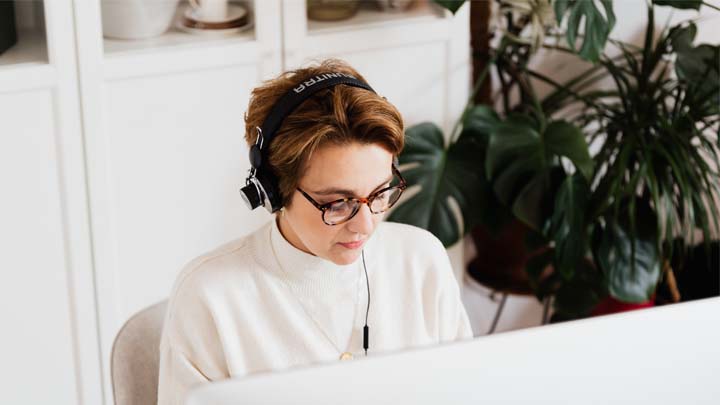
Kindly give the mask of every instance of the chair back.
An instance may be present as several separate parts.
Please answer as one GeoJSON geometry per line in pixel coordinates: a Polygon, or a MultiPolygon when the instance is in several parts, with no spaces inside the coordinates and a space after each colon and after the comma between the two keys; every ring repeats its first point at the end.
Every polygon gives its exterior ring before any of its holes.
{"type": "Polygon", "coordinates": [[[159,372],[159,348],[167,304],[167,299],[140,311],[135,314],[125,323],[116,336],[113,346],[111,357],[111,377],[115,405],[154,405],[157,401],[158,378],[159,372]]]}

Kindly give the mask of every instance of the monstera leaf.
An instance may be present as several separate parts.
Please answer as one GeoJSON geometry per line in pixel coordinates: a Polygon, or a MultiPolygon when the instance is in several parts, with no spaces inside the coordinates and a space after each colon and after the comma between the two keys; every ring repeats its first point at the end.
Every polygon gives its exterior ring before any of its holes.
{"type": "Polygon", "coordinates": [[[551,220],[551,238],[555,243],[555,267],[565,279],[570,279],[577,265],[584,257],[587,250],[586,219],[586,212],[590,195],[590,189],[586,180],[579,172],[568,176],[562,184],[555,198],[553,214],[551,220]]]}
{"type": "Polygon", "coordinates": [[[465,0],[433,0],[433,2],[439,5],[455,14],[460,7],[465,3],[465,0]]]}
{"type": "Polygon", "coordinates": [[[639,199],[632,213],[628,207],[618,218],[611,218],[607,217],[604,226],[595,227],[593,249],[596,260],[605,276],[609,294],[620,301],[634,303],[650,300],[660,278],[661,264],[660,252],[657,245],[657,230],[655,226],[657,220],[648,202],[643,199],[639,199]]]}
{"type": "Polygon", "coordinates": [[[574,164],[578,172],[588,179],[592,176],[593,165],[584,136],[578,128],[566,121],[554,121],[542,130],[536,122],[523,115],[510,115],[507,120],[495,128],[490,137],[486,159],[486,171],[493,184],[494,190],[501,201],[511,207],[514,215],[535,230],[541,230],[552,209],[552,198],[551,193],[563,172],[559,164],[560,157],[566,157],[574,164]]]}
{"type": "Polygon", "coordinates": [[[720,66],[718,62],[720,58],[720,46],[706,44],[692,45],[697,33],[697,27],[693,22],[685,26],[677,26],[672,28],[669,34],[673,50],[677,55],[677,60],[675,64],[675,68],[678,78],[688,84],[689,95],[693,101],[690,106],[695,110],[701,109],[705,114],[699,114],[699,118],[708,115],[717,114],[720,103],[720,66]]]}
{"type": "Polygon", "coordinates": [[[570,278],[561,283],[555,294],[554,305],[554,312],[550,322],[557,322],[587,317],[600,301],[607,296],[602,273],[597,269],[588,261],[580,261],[576,269],[570,278]]]}
{"type": "Polygon", "coordinates": [[[583,32],[584,36],[582,45],[578,54],[584,59],[595,62],[599,61],[601,55],[610,33],[614,26],[615,22],[615,17],[611,0],[556,0],[554,4],[555,13],[558,24],[560,24],[567,13],[568,15],[567,30],[566,34],[567,42],[573,50],[576,50],[576,38],[579,32],[583,32]],[[604,17],[596,5],[596,1],[603,5],[605,15],[604,17]],[[582,30],[580,28],[581,21],[584,21],[584,26],[582,30]]]}
{"type": "Polygon", "coordinates": [[[461,226],[451,208],[451,199],[457,203],[461,212],[465,232],[480,222],[480,215],[485,212],[486,198],[489,191],[489,186],[485,177],[482,164],[485,154],[489,129],[500,122],[494,112],[486,107],[474,107],[466,117],[464,128],[456,142],[445,148],[442,131],[433,123],[423,123],[407,129],[405,149],[399,158],[401,166],[410,163],[414,164],[402,172],[410,186],[416,185],[420,186],[419,192],[403,202],[392,211],[387,220],[411,224],[428,230],[440,239],[445,246],[449,246],[457,242],[461,237],[461,226]]]}

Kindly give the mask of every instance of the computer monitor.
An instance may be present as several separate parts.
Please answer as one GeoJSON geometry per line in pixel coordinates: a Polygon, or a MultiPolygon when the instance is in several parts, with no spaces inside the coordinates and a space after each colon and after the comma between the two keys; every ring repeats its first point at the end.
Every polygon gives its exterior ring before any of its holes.
{"type": "Polygon", "coordinates": [[[397,404],[537,404],[720,404],[720,297],[702,300],[646,309],[486,336],[467,341],[364,358],[352,361],[227,380],[203,385],[189,392],[186,405],[342,404],[346,405],[397,404]]]}

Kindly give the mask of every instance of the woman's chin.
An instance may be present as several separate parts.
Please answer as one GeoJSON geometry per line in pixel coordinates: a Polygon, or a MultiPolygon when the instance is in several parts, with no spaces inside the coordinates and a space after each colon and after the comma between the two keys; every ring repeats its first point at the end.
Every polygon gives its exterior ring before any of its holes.
{"type": "Polygon", "coordinates": [[[348,265],[353,263],[357,260],[360,255],[360,251],[355,252],[351,251],[344,252],[336,252],[330,259],[334,264],[342,266],[348,265]]]}

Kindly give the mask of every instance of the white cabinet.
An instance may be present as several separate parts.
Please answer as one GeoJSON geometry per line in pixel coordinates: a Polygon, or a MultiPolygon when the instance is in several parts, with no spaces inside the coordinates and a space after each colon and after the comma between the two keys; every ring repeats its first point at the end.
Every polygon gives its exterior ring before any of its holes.
{"type": "MultiPolygon", "coordinates": [[[[144,40],[103,40],[101,21],[102,2],[75,0],[84,5],[75,9],[84,128],[86,145],[97,294],[103,367],[107,370],[114,337],[126,319],[140,309],[167,297],[175,277],[184,264],[201,253],[253,230],[269,219],[261,213],[244,211],[238,190],[248,169],[247,152],[243,139],[244,126],[243,117],[251,89],[260,81],[280,72],[279,2],[259,0],[254,6],[254,28],[236,35],[219,38],[209,38],[180,32],[173,28],[162,36],[144,40]]],[[[106,393],[111,389],[106,372],[106,393]]]]}
{"type": "Polygon", "coordinates": [[[70,286],[71,270],[68,265],[59,178],[57,133],[54,128],[53,93],[51,89],[37,89],[8,94],[0,92],[0,111],[4,112],[3,125],[14,126],[23,130],[0,135],[0,183],[2,187],[2,208],[0,212],[0,243],[3,253],[3,281],[0,285],[0,317],[3,321],[3,335],[0,351],[3,361],[0,371],[3,388],[0,392],[0,403],[49,403],[60,398],[66,403],[76,402],[75,375],[65,372],[74,365],[73,351],[70,286]],[[43,390],[37,390],[34,383],[36,379],[49,382],[43,390]]]}
{"type": "Polygon", "coordinates": [[[70,0],[18,2],[17,13],[19,44],[0,56],[0,250],[3,260],[0,288],[0,316],[2,320],[0,380],[0,404],[92,404],[102,402],[100,357],[98,345],[90,231],[86,201],[84,154],[76,71],[74,32],[67,29],[72,17],[72,4],[70,0]]]}
{"type": "Polygon", "coordinates": [[[13,388],[0,390],[0,403],[112,404],[109,363],[114,336],[130,314],[166,297],[180,268],[192,258],[224,242],[251,232],[271,218],[264,210],[247,211],[238,192],[249,169],[243,119],[251,89],[261,81],[314,59],[339,56],[357,68],[377,91],[399,107],[408,125],[429,119],[448,129],[459,114],[467,97],[469,77],[468,24],[467,9],[454,17],[421,1],[414,9],[399,13],[381,13],[366,3],[351,20],[329,23],[307,21],[304,0],[257,0],[248,4],[253,14],[253,29],[223,38],[199,37],[172,29],[159,37],[143,40],[112,40],[102,38],[102,0],[49,0],[23,3],[27,21],[44,21],[48,31],[30,27],[12,53],[0,56],[0,179],[3,186],[0,237],[4,249],[12,245],[5,274],[7,282],[0,286],[3,319],[10,319],[3,341],[5,363],[1,378],[13,388]]]}

